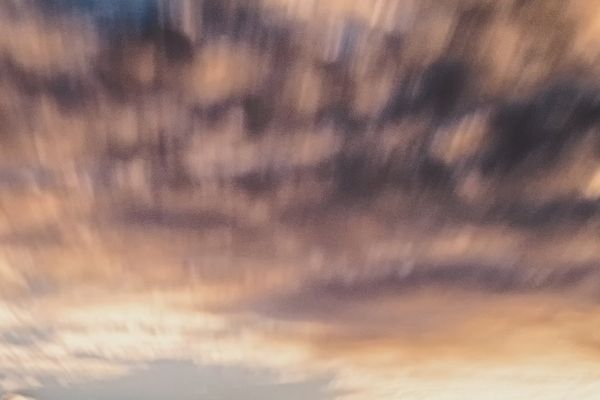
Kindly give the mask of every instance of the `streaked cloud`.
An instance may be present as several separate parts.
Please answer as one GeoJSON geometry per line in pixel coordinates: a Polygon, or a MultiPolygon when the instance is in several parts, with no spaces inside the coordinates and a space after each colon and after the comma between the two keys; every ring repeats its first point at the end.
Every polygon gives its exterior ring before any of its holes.
{"type": "MultiPolygon", "coordinates": [[[[0,348],[0,391],[8,393],[60,393],[154,376],[158,364],[169,363],[199,372],[217,365],[243,377],[247,387],[266,396],[306,393],[324,398],[357,399],[423,398],[428,399],[594,399],[599,391],[598,283],[600,279],[598,177],[600,93],[597,83],[597,7],[583,1],[480,2],[350,1],[205,1],[200,14],[211,18],[193,32],[188,20],[182,33],[175,26],[119,31],[108,21],[91,24],[82,10],[55,13],[60,1],[39,9],[32,1],[10,1],[0,4],[0,348]]],[[[241,396],[239,390],[213,389],[216,397],[241,396]]],[[[7,394],[2,400],[23,400],[27,397],[7,394]]]]}

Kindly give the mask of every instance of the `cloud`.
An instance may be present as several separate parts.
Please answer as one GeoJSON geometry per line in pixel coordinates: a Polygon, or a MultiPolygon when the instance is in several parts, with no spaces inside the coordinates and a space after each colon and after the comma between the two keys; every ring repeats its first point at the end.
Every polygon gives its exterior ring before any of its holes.
{"type": "Polygon", "coordinates": [[[206,1],[202,40],[195,43],[172,29],[102,36],[76,17],[48,16],[27,5],[0,4],[0,69],[0,117],[5,127],[1,134],[0,215],[0,372],[3,390],[19,391],[49,378],[71,384],[130,376],[141,367],[163,359],[277,370],[284,376],[330,376],[344,398],[530,398],[537,393],[561,399],[571,387],[581,399],[594,398],[597,380],[598,270],[597,132],[599,114],[594,26],[588,7],[578,3],[511,2],[475,9],[459,0],[443,5],[432,2],[344,2],[333,1],[282,8],[277,0],[255,9],[245,3],[206,1]],[[346,35],[345,51],[330,50],[326,39],[346,35]],[[398,10],[403,26],[389,28],[398,10]],[[354,23],[344,24],[342,16],[354,15],[354,23]],[[469,140],[468,129],[477,129],[476,139],[469,140]]]}
{"type": "Polygon", "coordinates": [[[35,400],[31,397],[25,396],[17,394],[7,394],[2,396],[2,400],[35,400]]]}
{"type": "Polygon", "coordinates": [[[600,278],[600,269],[588,266],[564,268],[554,270],[542,269],[536,270],[520,266],[510,267],[493,267],[482,265],[455,265],[425,266],[421,265],[401,266],[384,272],[380,275],[376,274],[363,276],[342,276],[333,279],[308,283],[296,292],[284,294],[281,298],[266,298],[261,305],[284,317],[305,316],[309,318],[316,317],[320,320],[334,321],[352,309],[352,304],[359,304],[391,297],[407,297],[419,291],[435,290],[444,293],[450,291],[464,292],[475,296],[498,295],[531,294],[553,292],[563,295],[576,290],[587,284],[591,285],[600,278]]]}

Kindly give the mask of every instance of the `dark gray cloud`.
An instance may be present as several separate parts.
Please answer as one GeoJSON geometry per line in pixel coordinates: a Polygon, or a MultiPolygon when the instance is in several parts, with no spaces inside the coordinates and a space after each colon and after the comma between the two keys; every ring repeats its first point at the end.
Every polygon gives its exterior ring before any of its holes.
{"type": "Polygon", "coordinates": [[[530,170],[541,168],[556,162],[561,153],[577,143],[581,136],[600,123],[600,95],[591,88],[590,82],[578,84],[574,82],[559,80],[542,89],[531,98],[519,103],[510,103],[499,106],[492,122],[492,129],[494,146],[488,163],[489,167],[505,170],[512,170],[528,161],[530,170]]]}
{"type": "MultiPolygon", "coordinates": [[[[354,308],[360,304],[372,304],[374,308],[385,299],[396,298],[400,301],[425,290],[433,290],[443,294],[450,292],[463,293],[477,302],[476,298],[492,295],[517,295],[543,293],[557,293],[564,295],[587,285],[596,286],[600,281],[600,268],[593,266],[583,266],[552,269],[534,269],[523,266],[489,266],[476,264],[429,266],[423,265],[393,268],[387,272],[345,277],[311,281],[301,284],[299,290],[266,298],[251,307],[256,311],[276,318],[287,319],[315,320],[333,323],[349,319],[358,321],[368,317],[354,308]]],[[[398,318],[390,315],[388,323],[398,318]]]]}
{"type": "Polygon", "coordinates": [[[177,230],[203,230],[226,227],[235,227],[239,224],[232,217],[218,212],[184,211],[172,211],[167,209],[153,208],[137,208],[127,210],[118,216],[118,221],[128,225],[144,227],[153,227],[177,230]]]}

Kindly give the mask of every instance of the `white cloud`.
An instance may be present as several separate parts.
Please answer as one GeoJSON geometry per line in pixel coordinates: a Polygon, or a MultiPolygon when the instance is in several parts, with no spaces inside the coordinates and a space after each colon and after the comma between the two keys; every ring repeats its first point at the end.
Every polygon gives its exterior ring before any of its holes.
{"type": "Polygon", "coordinates": [[[30,397],[17,394],[6,394],[1,397],[1,400],[36,400],[30,397]]]}

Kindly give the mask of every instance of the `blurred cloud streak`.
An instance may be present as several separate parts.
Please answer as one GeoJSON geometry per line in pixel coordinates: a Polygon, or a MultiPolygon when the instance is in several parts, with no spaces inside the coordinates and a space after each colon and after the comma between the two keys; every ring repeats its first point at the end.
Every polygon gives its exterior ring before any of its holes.
{"type": "MultiPolygon", "coordinates": [[[[125,379],[161,361],[274,371],[267,384],[319,381],[319,396],[344,399],[422,398],[427,399],[594,399],[598,391],[598,314],[600,191],[600,92],[598,85],[600,6],[583,0],[427,1],[398,0],[354,1],[229,0],[106,2],[7,0],[0,3],[0,387],[5,400],[27,399],[10,393],[42,394],[49,381],[68,387],[125,379]]],[[[290,385],[280,389],[302,394],[306,387],[290,385]]]]}

